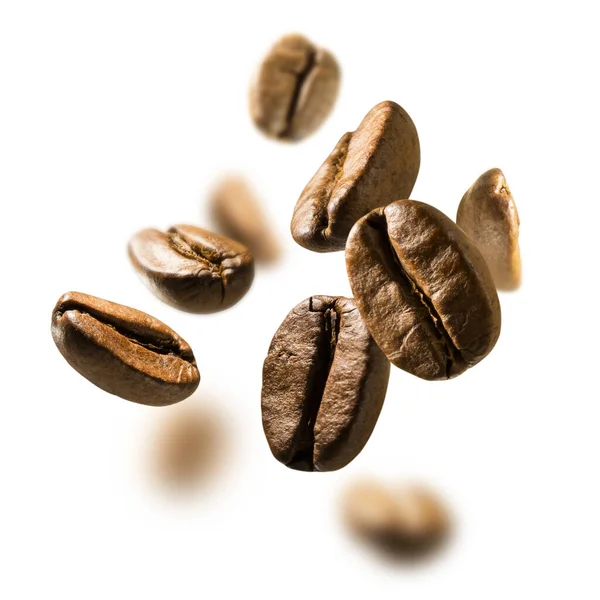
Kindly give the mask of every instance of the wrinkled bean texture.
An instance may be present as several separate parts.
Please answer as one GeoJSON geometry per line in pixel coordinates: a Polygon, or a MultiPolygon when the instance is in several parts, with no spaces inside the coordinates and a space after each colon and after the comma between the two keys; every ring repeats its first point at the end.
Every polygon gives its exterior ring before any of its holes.
{"type": "Polygon", "coordinates": [[[353,301],[347,298],[323,296],[312,296],[296,306],[284,320],[273,339],[263,368],[262,413],[264,431],[271,450],[275,458],[290,468],[306,471],[330,471],[342,468],[357,456],[370,437],[384,401],[390,370],[389,363],[369,334],[353,301]]]}
{"type": "Polygon", "coordinates": [[[213,190],[210,200],[210,209],[212,218],[219,230],[227,236],[247,246],[257,262],[269,263],[274,261],[279,257],[280,247],[274,235],[272,226],[268,223],[259,203],[247,182],[241,176],[230,176],[220,182],[213,190]]]}
{"type": "Polygon", "coordinates": [[[146,285],[159,299],[176,308],[193,313],[210,313],[229,308],[240,300],[250,288],[254,275],[254,263],[252,255],[245,246],[228,238],[191,225],[175,225],[165,233],[155,229],[146,229],[137,233],[129,242],[129,256],[136,270],[146,285]]]}
{"type": "Polygon", "coordinates": [[[401,200],[373,211],[356,223],[348,239],[346,261],[350,283],[358,307],[365,322],[376,342],[394,365],[423,379],[438,380],[455,377],[480,361],[492,350],[500,334],[501,314],[497,293],[487,264],[473,243],[450,219],[434,207],[413,200],[401,200]]]}
{"type": "Polygon", "coordinates": [[[494,168],[481,175],[463,196],[458,209],[456,222],[474,242],[486,260],[498,289],[508,291],[517,289],[521,281],[521,259],[518,239],[520,223],[516,205],[503,173],[500,169],[494,168]]]}
{"type": "Polygon", "coordinates": [[[340,81],[340,69],[334,56],[326,50],[316,47],[306,38],[297,34],[291,34],[283,37],[271,48],[260,67],[251,86],[250,97],[250,110],[252,118],[258,128],[267,136],[275,139],[289,141],[298,141],[310,135],[320,127],[332,110],[337,97],[340,81]]]}
{"type": "Polygon", "coordinates": [[[183,400],[192,394],[198,386],[200,377],[192,349],[177,333],[157,319],[138,310],[82,293],[69,292],[59,299],[53,311],[51,330],[55,344],[63,356],[74,369],[101,389],[125,399],[142,404],[157,406],[169,405],[183,400]]]}
{"type": "Polygon", "coordinates": [[[361,539],[390,558],[399,559],[421,559],[440,547],[449,535],[451,528],[451,520],[449,512],[444,503],[434,492],[424,486],[412,484],[392,488],[374,481],[363,481],[352,486],[344,493],[342,506],[343,516],[349,529],[361,539]]]}
{"type": "Polygon", "coordinates": [[[420,149],[417,131],[413,121],[403,108],[391,101],[383,101],[368,112],[356,131],[344,134],[332,152],[303,190],[296,204],[291,223],[292,236],[298,244],[312,251],[323,252],[343,250],[350,230],[357,220],[375,208],[410,196],[418,175],[420,164],[420,149]]]}

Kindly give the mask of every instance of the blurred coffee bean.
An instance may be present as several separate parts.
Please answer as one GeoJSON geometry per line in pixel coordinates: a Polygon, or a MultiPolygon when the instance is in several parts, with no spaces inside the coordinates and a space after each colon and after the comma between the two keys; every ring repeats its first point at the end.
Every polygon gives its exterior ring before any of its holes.
{"type": "Polygon", "coordinates": [[[417,485],[407,485],[391,488],[375,481],[363,481],[348,488],[342,498],[343,519],[352,533],[388,558],[407,560],[422,559],[437,550],[447,538],[451,528],[450,515],[443,501],[430,489],[417,485]]]}
{"type": "Polygon", "coordinates": [[[494,168],[481,175],[463,196],[458,209],[456,223],[474,242],[486,260],[498,290],[514,290],[519,287],[521,279],[521,260],[518,240],[520,221],[514,200],[503,173],[500,169],[494,168]]]}
{"type": "Polygon", "coordinates": [[[330,113],[336,101],[340,79],[340,70],[336,60],[330,52],[315,46],[306,38],[297,34],[291,34],[283,37],[271,48],[260,67],[251,86],[250,97],[250,110],[252,118],[258,128],[267,136],[278,140],[297,141],[306,137],[318,129],[330,113]]]}
{"type": "Polygon", "coordinates": [[[224,179],[213,189],[210,199],[210,209],[212,218],[219,230],[229,237],[247,246],[252,253],[256,261],[266,263],[275,261],[280,256],[280,249],[273,232],[273,228],[268,224],[259,202],[253,193],[247,181],[240,176],[231,176],[224,179]]]}
{"type": "Polygon", "coordinates": [[[160,484],[176,489],[189,489],[210,483],[223,463],[226,446],[224,427],[218,413],[206,407],[185,404],[161,418],[152,447],[152,469],[160,484]]]}

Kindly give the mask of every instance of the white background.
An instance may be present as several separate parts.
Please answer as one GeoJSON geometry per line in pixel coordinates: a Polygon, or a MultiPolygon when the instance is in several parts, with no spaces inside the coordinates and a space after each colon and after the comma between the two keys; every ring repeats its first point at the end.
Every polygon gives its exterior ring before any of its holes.
{"type": "Polygon", "coordinates": [[[593,2],[239,2],[40,2],[0,0],[0,197],[2,209],[2,364],[0,458],[3,489],[0,495],[0,596],[7,599],[316,598],[598,598],[600,410],[598,388],[598,186],[599,152],[598,35],[593,2]],[[341,472],[312,475],[288,470],[272,458],[262,432],[260,412],[261,368],[271,337],[288,311],[309,294],[350,295],[342,253],[318,255],[296,246],[287,232],[297,195],[345,131],[354,129],[369,109],[384,98],[400,102],[417,124],[422,148],[421,171],[412,197],[433,204],[453,217],[464,190],[487,168],[502,167],[520,212],[524,282],[519,292],[502,295],[502,337],[488,358],[454,381],[429,383],[393,368],[386,403],[372,438],[360,456],[341,472]],[[213,485],[185,499],[158,491],[146,475],[148,438],[169,410],[136,405],[102,392],[69,368],[50,337],[50,313],[59,295],[70,290],[82,291],[142,309],[167,322],[192,345],[203,377],[198,392],[189,402],[219,413],[228,432],[228,457],[213,485]],[[285,247],[285,258],[272,270],[259,270],[251,291],[234,309],[210,316],[187,315],[161,304],[137,279],[126,257],[126,242],[138,228],[186,222],[206,225],[203,203],[218,176],[230,170],[247,174],[265,205],[285,247]],[[436,560],[416,568],[391,568],[348,539],[337,514],[339,495],[347,484],[367,474],[392,482],[414,478],[432,484],[447,500],[458,520],[453,543],[436,560]],[[344,71],[337,107],[323,127],[303,143],[288,146],[267,140],[252,126],[247,107],[248,84],[262,56],[280,35],[298,30],[336,54],[344,71]]]}

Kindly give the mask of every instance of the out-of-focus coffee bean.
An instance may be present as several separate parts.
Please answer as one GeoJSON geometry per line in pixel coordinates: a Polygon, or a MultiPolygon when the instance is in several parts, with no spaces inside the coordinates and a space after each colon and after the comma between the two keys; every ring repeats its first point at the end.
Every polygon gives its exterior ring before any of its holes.
{"type": "Polygon", "coordinates": [[[342,498],[343,519],[350,530],[360,539],[369,544],[388,557],[400,559],[420,559],[438,549],[448,536],[451,528],[451,521],[449,513],[444,503],[432,490],[420,485],[406,485],[392,488],[375,481],[363,481],[348,488],[342,498]]]}
{"type": "Polygon", "coordinates": [[[306,137],[318,129],[330,113],[336,101],[340,80],[340,69],[334,56],[326,50],[317,47],[302,35],[291,34],[283,37],[271,48],[260,67],[251,86],[250,97],[250,110],[252,118],[258,128],[267,136],[278,140],[297,141],[306,137]]]}
{"type": "Polygon", "coordinates": [[[250,250],[257,262],[269,263],[275,261],[280,256],[280,248],[274,234],[272,226],[268,223],[259,203],[246,180],[239,176],[229,176],[221,181],[213,190],[210,199],[210,209],[212,218],[218,229],[227,236],[242,243],[250,250]]]}
{"type": "Polygon", "coordinates": [[[158,480],[162,484],[175,489],[190,489],[199,485],[208,484],[223,463],[226,450],[225,430],[222,419],[216,411],[203,406],[190,405],[185,404],[161,418],[152,444],[152,469],[158,480]]]}

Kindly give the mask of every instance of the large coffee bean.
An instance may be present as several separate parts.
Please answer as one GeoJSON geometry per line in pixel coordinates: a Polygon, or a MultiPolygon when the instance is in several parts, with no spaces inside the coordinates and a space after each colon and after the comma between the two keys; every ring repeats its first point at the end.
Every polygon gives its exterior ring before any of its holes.
{"type": "Polygon", "coordinates": [[[180,401],[191,395],[198,386],[200,375],[191,348],[181,337],[165,324],[151,316],[138,310],[78,292],[69,292],[59,299],[52,313],[52,336],[61,354],[74,369],[101,389],[130,401],[155,406],[169,405],[180,401]]]}
{"type": "Polygon", "coordinates": [[[389,363],[369,334],[353,301],[347,298],[323,296],[314,296],[302,302],[288,314],[273,338],[263,370],[262,407],[263,427],[273,455],[288,467],[306,471],[332,471],[345,466],[359,454],[370,436],[378,418],[385,396],[389,374],[389,363]]]}
{"type": "Polygon", "coordinates": [[[440,211],[424,203],[408,200],[400,200],[372,212],[357,222],[349,236],[346,251],[347,270],[357,306],[375,341],[394,365],[427,380],[447,379],[458,375],[481,360],[493,349],[500,332],[501,316],[498,298],[489,268],[478,250],[461,229],[440,211]]]}
{"type": "Polygon", "coordinates": [[[409,198],[420,168],[420,147],[415,125],[407,113],[396,103],[385,100],[369,111],[355,132],[346,133],[304,189],[296,205],[291,224],[292,235],[297,243],[310,250],[323,252],[343,250],[350,230],[357,220],[375,208],[389,203],[400,198],[409,198]]]}

